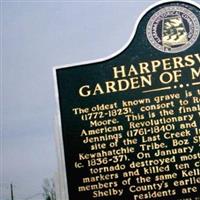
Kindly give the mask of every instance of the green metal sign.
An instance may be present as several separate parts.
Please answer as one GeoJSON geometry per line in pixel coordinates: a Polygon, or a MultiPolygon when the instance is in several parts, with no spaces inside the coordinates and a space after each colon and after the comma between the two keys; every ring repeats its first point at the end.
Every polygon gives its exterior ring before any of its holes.
{"type": "Polygon", "coordinates": [[[99,199],[119,200],[166,199],[166,200],[189,199],[200,200],[200,50],[200,10],[198,4],[179,1],[174,1],[156,5],[148,10],[141,18],[129,42],[123,50],[105,59],[68,66],[56,67],[55,72],[58,98],[59,102],[60,120],[69,196],[69,200],[82,199],[90,200],[99,199]]]}

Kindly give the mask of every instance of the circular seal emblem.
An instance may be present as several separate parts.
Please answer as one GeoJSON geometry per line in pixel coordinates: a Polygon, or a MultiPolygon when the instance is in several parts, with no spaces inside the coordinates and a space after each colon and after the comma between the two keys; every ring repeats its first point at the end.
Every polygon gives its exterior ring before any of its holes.
{"type": "Polygon", "coordinates": [[[184,7],[180,6],[167,6],[169,7],[162,8],[151,17],[147,25],[146,31],[147,37],[152,46],[159,50],[163,52],[172,53],[177,53],[185,50],[192,46],[196,41],[199,35],[200,27],[198,19],[193,12],[184,7]]]}

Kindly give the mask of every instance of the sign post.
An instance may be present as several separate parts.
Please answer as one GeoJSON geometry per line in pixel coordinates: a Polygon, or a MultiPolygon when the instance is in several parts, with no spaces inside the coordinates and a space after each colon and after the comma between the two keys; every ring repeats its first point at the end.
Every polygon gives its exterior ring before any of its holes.
{"type": "Polygon", "coordinates": [[[160,3],[148,10],[141,18],[128,45],[120,52],[108,58],[90,62],[81,63],[71,66],[56,67],[55,73],[59,106],[61,131],[67,178],[69,200],[82,199],[92,200],[96,199],[123,200],[158,199],[200,199],[200,50],[200,39],[199,35],[200,29],[200,12],[199,5],[186,1],[170,1],[166,3],[160,3]]]}

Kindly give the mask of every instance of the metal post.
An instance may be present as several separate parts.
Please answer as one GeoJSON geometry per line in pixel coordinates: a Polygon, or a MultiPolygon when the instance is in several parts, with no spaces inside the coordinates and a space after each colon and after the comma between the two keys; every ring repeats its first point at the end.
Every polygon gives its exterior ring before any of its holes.
{"type": "Polygon", "coordinates": [[[10,183],[11,195],[11,200],[15,200],[14,199],[13,186],[12,183],[11,185],[10,183]]]}

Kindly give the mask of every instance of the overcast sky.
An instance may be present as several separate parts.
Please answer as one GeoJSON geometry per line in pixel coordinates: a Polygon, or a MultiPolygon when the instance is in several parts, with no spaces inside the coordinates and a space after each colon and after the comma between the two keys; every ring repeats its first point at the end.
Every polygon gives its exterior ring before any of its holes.
{"type": "MultiPolygon", "coordinates": [[[[35,194],[42,192],[41,187],[44,178],[49,177],[53,177],[57,169],[56,150],[54,139],[54,118],[56,111],[56,106],[54,94],[53,66],[61,65],[100,58],[107,56],[120,49],[128,40],[138,17],[144,10],[156,0],[108,1],[28,1],[13,1],[7,0],[2,2],[1,11],[1,16],[2,24],[1,28],[2,36],[2,70],[1,76],[3,85],[3,106],[2,134],[1,143],[3,146],[3,154],[1,154],[1,165],[3,162],[3,173],[0,178],[2,183],[1,185],[0,200],[10,200],[9,187],[10,182],[14,184],[14,188],[15,200],[23,200],[35,194]]],[[[43,198],[39,196],[35,199],[39,200],[43,198]]],[[[200,0],[194,1],[200,3],[200,0]]]]}

